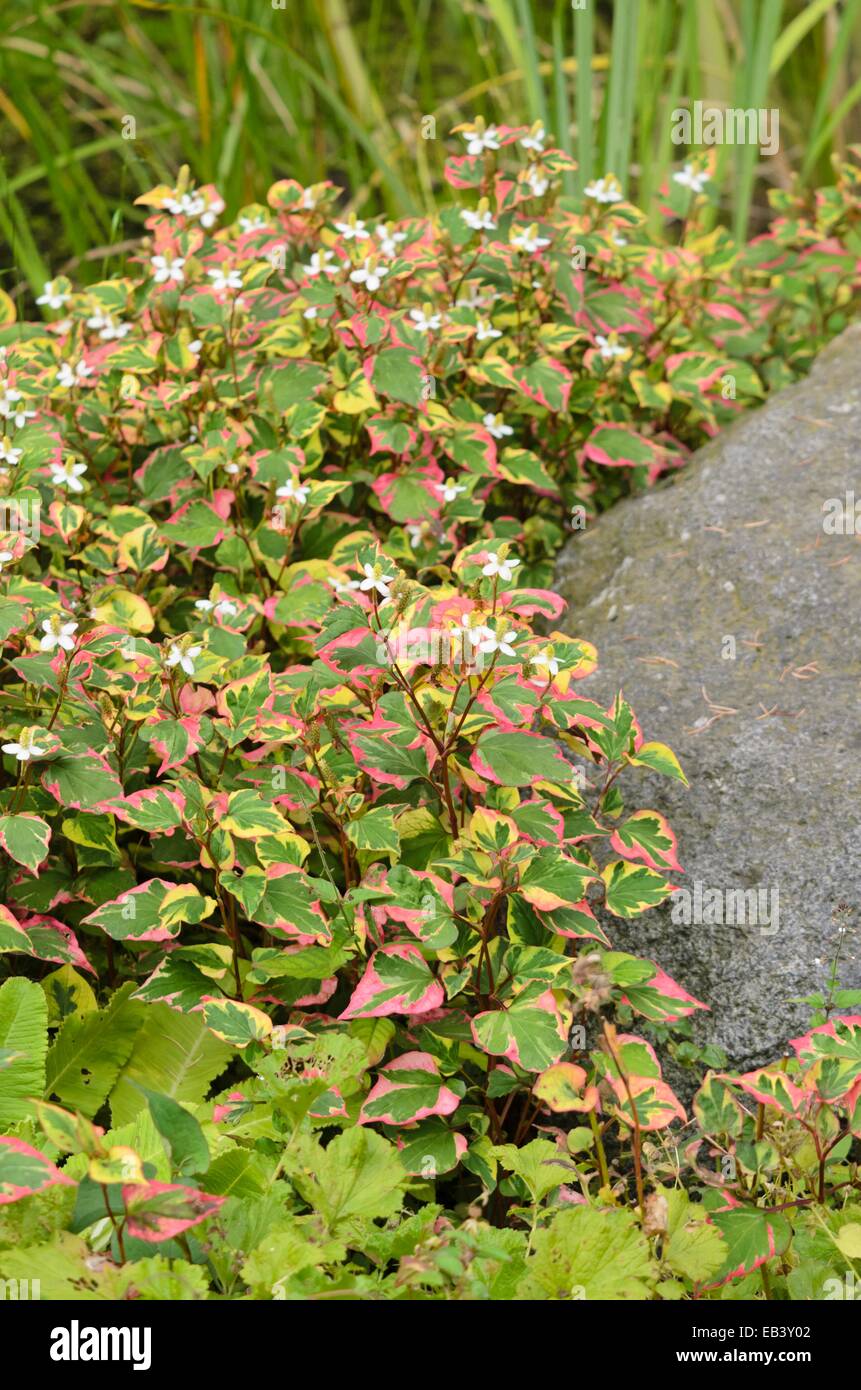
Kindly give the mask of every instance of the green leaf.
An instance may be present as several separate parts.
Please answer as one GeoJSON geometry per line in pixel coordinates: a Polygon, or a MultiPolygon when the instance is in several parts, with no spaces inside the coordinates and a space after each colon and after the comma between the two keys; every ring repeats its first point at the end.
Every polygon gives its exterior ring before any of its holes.
{"type": "Polygon", "coordinates": [[[389,398],[417,408],[422,399],[423,377],[423,369],[420,362],[409,349],[401,347],[382,350],[375,358],[372,376],[372,382],[375,389],[389,398]]]}
{"type": "Polygon", "coordinates": [[[36,871],[47,855],[51,837],[51,832],[47,823],[39,816],[29,813],[0,816],[0,845],[12,859],[23,865],[32,872],[36,871]]]}
{"type": "Polygon", "coordinates": [[[98,927],[115,940],[160,942],[175,937],[183,923],[198,923],[211,914],[216,908],[215,900],[201,894],[193,884],[177,884],[155,878],[140,884],[101,906],[82,920],[87,924],[98,927]]]}
{"type": "Polygon", "coordinates": [[[695,1283],[701,1283],[713,1275],[724,1263],[726,1247],[721,1233],[707,1221],[707,1213],[691,1201],[684,1189],[666,1189],[658,1188],[658,1192],[666,1199],[668,1207],[667,1233],[662,1250],[662,1257],[674,1273],[695,1283]]]}
{"type": "Polygon", "coordinates": [[[209,1166],[210,1158],[208,1145],[198,1122],[191,1113],[169,1096],[161,1094],[134,1082],[146,1098],[154,1124],[167,1143],[173,1171],[178,1176],[186,1176],[197,1173],[205,1173],[209,1166]]]}
{"type": "Polygon", "coordinates": [[[401,840],[394,825],[394,811],[392,807],[384,806],[370,809],[359,818],[348,823],[346,827],[346,835],[358,849],[376,852],[389,852],[397,854],[401,840]]]}
{"type": "Polygon", "coordinates": [[[251,839],[265,835],[277,835],[289,827],[277,808],[267,804],[259,794],[250,790],[241,790],[230,794],[228,801],[227,814],[220,822],[220,827],[238,837],[251,839]]]}
{"type": "Polygon", "coordinates": [[[568,1181],[572,1175],[570,1163],[566,1162],[555,1144],[547,1140],[537,1139],[520,1148],[513,1144],[498,1145],[493,1147],[492,1156],[499,1160],[503,1167],[513,1173],[523,1181],[535,1203],[540,1203],[547,1194],[568,1181]]]}
{"type": "Polygon", "coordinates": [[[725,1260],[714,1273],[714,1283],[721,1284],[733,1278],[741,1278],[783,1251],[789,1242],[792,1232],[786,1218],[778,1212],[767,1213],[755,1207],[743,1205],[734,1205],[710,1212],[710,1219],[724,1238],[726,1247],[725,1260]]]}
{"type": "Polygon", "coordinates": [[[150,1004],[142,1010],[143,1024],[136,1036],[110,1097],[112,1119],[114,1126],[127,1124],[147,1105],[146,1094],[152,1091],[172,1101],[196,1104],[204,1099],[212,1082],[227,1066],[233,1053],[230,1047],[212,1035],[200,1014],[180,1014],[163,1004],[150,1004]]]}
{"type": "Polygon", "coordinates": [[[552,992],[539,985],[530,987],[512,1001],[508,1007],[478,1014],[472,1021],[472,1031],[477,1046],[491,1055],[503,1056],[529,1071],[541,1072],[560,1059],[567,1046],[567,1035],[552,992]]]}
{"type": "Polygon", "coordinates": [[[346,1229],[357,1217],[372,1220],[393,1216],[402,1206],[402,1189],[408,1178],[394,1145],[373,1131],[355,1126],[338,1136],[324,1149],[318,1144],[296,1149],[295,1158],[288,1159],[286,1167],[295,1186],[306,1201],[321,1214],[331,1234],[346,1229]]]}
{"type": "Polygon", "coordinates": [[[632,1212],[625,1210],[599,1210],[587,1207],[576,1207],[557,1214],[548,1227],[536,1233],[533,1243],[533,1254],[527,1263],[527,1273],[516,1288],[518,1299],[549,1300],[585,1300],[589,1303],[649,1298],[655,1277],[647,1243],[632,1212]]]}
{"type": "Polygon", "coordinates": [[[81,754],[60,757],[45,767],[42,773],[42,786],[62,805],[73,810],[100,811],[106,809],[105,804],[122,796],[122,787],[106,759],[90,750],[81,754]]]}
{"type": "Polygon", "coordinates": [[[26,1099],[40,1097],[45,1088],[45,1062],[48,1044],[47,1023],[48,1019],[47,1000],[39,985],[23,978],[7,979],[0,989],[0,1047],[11,1054],[0,1072],[0,1124],[7,1127],[32,1113],[26,1099]]]}
{"type": "Polygon", "coordinates": [[[493,782],[501,785],[523,787],[543,779],[567,783],[571,778],[571,766],[555,743],[541,735],[517,731],[502,731],[491,728],[482,734],[470,759],[474,771],[493,782]]]}
{"type": "Polygon", "coordinates": [[[661,875],[648,868],[617,859],[607,865],[602,872],[606,893],[606,908],[615,915],[624,918],[631,918],[663,901],[672,891],[671,886],[661,875]]]}
{"type": "Polygon", "coordinates": [[[675,755],[666,745],[658,742],[643,743],[635,754],[630,759],[631,764],[635,766],[643,766],[688,785],[687,780],[675,755]]]}
{"type": "Polygon", "coordinates": [[[119,1073],[130,1056],[143,1021],[143,1006],[128,999],[134,984],[129,983],[116,993],[106,1009],[83,1016],[75,1014],[67,1018],[47,1055],[45,1092],[48,1097],[56,1096],[65,1104],[92,1119],[109,1095],[119,1073]]]}
{"type": "Polygon", "coordinates": [[[12,1137],[0,1137],[0,1205],[11,1203],[55,1185],[73,1185],[70,1178],[61,1172],[44,1154],[20,1140],[12,1137]]]}

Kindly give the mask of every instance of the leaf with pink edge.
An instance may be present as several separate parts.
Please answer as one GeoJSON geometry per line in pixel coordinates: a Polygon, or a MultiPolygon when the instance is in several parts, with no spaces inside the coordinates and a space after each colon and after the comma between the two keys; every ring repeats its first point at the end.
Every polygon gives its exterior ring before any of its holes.
{"type": "Polygon", "coordinates": [[[346,1008],[339,1017],[343,1019],[386,1016],[390,1014],[421,1015],[440,1007],[444,999],[443,986],[433,976],[418,947],[409,943],[384,946],[373,954],[346,1008]]]}
{"type": "Polygon", "coordinates": [[[0,1137],[0,1205],[12,1203],[53,1186],[74,1186],[72,1180],[60,1171],[45,1155],[21,1140],[10,1137],[0,1137]]]}
{"type": "Polygon", "coordinates": [[[473,770],[488,781],[501,785],[523,787],[541,780],[568,782],[571,777],[571,766],[555,743],[542,735],[506,728],[491,728],[482,733],[470,759],[473,770]]]}
{"type": "Polygon", "coordinates": [[[588,1112],[598,1107],[598,1092],[596,1087],[587,1085],[587,1075],[584,1069],[575,1063],[559,1062],[546,1069],[538,1078],[533,1088],[533,1094],[555,1113],[588,1112]]]}
{"type": "Polygon", "coordinates": [[[38,875],[38,869],[47,856],[52,832],[47,824],[40,816],[27,812],[0,816],[0,846],[10,857],[33,873],[38,875]]]}
{"type": "Polygon", "coordinates": [[[111,803],[122,796],[123,789],[106,757],[90,749],[84,753],[61,756],[44,768],[41,778],[43,787],[57,801],[66,808],[84,811],[108,812],[111,803]]]}
{"type": "Polygon", "coordinates": [[[773,1107],[788,1115],[797,1114],[810,1098],[810,1092],[798,1086],[777,1066],[758,1068],[742,1075],[718,1074],[720,1079],[738,1086],[761,1104],[773,1107]]]}
{"type": "Polygon", "coordinates": [[[85,924],[99,927],[113,940],[126,941],[162,942],[176,937],[183,923],[199,923],[215,910],[216,900],[203,896],[193,884],[176,884],[160,879],[150,879],[113,900],[103,904],[82,920],[85,924]]]}
{"type": "Polygon", "coordinates": [[[627,818],[612,835],[609,843],[613,850],[627,859],[639,859],[651,870],[670,870],[682,872],[676,856],[677,839],[665,817],[654,811],[643,810],[636,812],[627,818]]]}
{"type": "Polygon", "coordinates": [[[835,1017],[804,1035],[791,1040],[791,1045],[804,1066],[811,1069],[808,1075],[822,1100],[835,1100],[846,1094],[861,1078],[861,1016],[835,1017]]]}
{"type": "Polygon", "coordinates": [[[743,1277],[763,1265],[770,1259],[783,1253],[791,1238],[791,1229],[785,1217],[780,1212],[768,1212],[755,1207],[741,1204],[728,1191],[721,1194],[707,1194],[704,1202],[718,1201],[723,1203],[711,1209],[708,1219],[721,1233],[726,1243],[727,1253],[723,1264],[707,1287],[718,1287],[734,1279],[743,1277]]]}
{"type": "MultiPolygon", "coordinates": [[[[378,1123],[396,1126],[410,1125],[429,1117],[450,1115],[459,1106],[461,1096],[444,1083],[436,1059],[428,1053],[417,1051],[403,1054],[379,1069],[378,1078],[364,1102],[359,1117],[359,1124],[378,1123]]],[[[456,1082],[462,1090],[464,1084],[456,1082]]]]}
{"type": "Polygon", "coordinates": [[[128,1236],[151,1243],[156,1243],[174,1238],[218,1211],[228,1198],[209,1194],[178,1184],[151,1181],[123,1186],[123,1198],[128,1216],[126,1228],[128,1236]]]}
{"type": "Polygon", "coordinates": [[[528,987],[505,1008],[479,1013],[472,1021],[472,1032],[476,1045],[483,1051],[494,1056],[503,1056],[528,1071],[542,1072],[559,1061],[567,1046],[567,1031],[553,992],[539,984],[528,987]]]}
{"type": "Polygon", "coordinates": [[[672,1022],[689,1015],[699,1008],[708,1009],[706,1005],[691,996],[653,962],[626,953],[609,951],[602,953],[602,964],[616,986],[623,991],[622,1000],[643,1016],[654,1022],[672,1022]]]}

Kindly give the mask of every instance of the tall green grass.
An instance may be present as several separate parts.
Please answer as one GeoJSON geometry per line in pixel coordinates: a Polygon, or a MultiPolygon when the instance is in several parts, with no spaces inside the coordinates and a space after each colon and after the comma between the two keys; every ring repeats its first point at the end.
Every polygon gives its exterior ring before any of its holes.
{"type": "Polygon", "coordinates": [[[572,192],[612,168],[632,195],[646,202],[681,154],[670,141],[670,112],[687,99],[780,109],[782,153],[765,168],[755,147],[721,150],[722,214],[739,236],[764,215],[766,187],[797,170],[808,184],[829,178],[831,154],[861,136],[861,0],[590,0],[579,10],[568,0],[286,0],[283,10],[268,0],[56,0],[6,0],[0,10],[0,232],[9,244],[3,284],[21,288],[68,264],[83,278],[98,274],[140,231],[135,196],[189,162],[198,181],[216,181],[232,212],[289,173],[308,183],[333,177],[354,203],[403,215],[433,208],[440,186],[444,138],[450,126],[477,113],[508,124],[540,119],[580,163],[565,191],[572,192]],[[437,140],[420,136],[423,116],[437,119],[437,140]],[[135,139],[123,138],[126,117],[135,121],[135,139]]]}

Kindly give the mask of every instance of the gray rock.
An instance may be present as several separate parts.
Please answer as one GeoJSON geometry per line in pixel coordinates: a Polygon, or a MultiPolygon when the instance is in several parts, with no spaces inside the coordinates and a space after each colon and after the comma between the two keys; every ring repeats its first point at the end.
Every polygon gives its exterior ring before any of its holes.
{"type": "Polygon", "coordinates": [[[690,789],[658,777],[624,774],[627,809],[653,807],[666,814],[678,835],[686,888],[763,890],[778,895],[779,911],[773,922],[764,897],[757,925],[708,921],[676,923],[667,904],[629,923],[608,919],[616,948],[651,956],[713,1011],[698,1018],[695,1036],[726,1048],[733,1066],[751,1067],[782,1056],[787,1039],[806,1029],[810,1010],[792,998],[825,987],[839,944],[843,986],[861,987],[861,728],[858,721],[861,659],[861,327],[857,324],[821,354],[810,376],[744,417],[698,453],[685,470],[644,496],[625,501],[568,543],[559,560],[557,586],[570,603],[565,629],[597,644],[599,666],[578,690],[607,704],[620,687],[641,721],[646,737],[671,744],[688,776],[690,789]],[[855,533],[830,534],[825,530],[829,499],[843,499],[854,489],[859,505],[855,533]]]}

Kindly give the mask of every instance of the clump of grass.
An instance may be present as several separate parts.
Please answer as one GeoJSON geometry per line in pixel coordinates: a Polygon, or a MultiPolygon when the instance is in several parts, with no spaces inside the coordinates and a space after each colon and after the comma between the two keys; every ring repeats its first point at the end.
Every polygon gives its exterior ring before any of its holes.
{"type": "Polygon", "coordinates": [[[742,237],[752,218],[765,213],[764,187],[797,171],[810,186],[829,179],[830,155],[861,135],[861,81],[853,80],[861,47],[861,0],[590,0],[579,10],[568,0],[486,0],[483,5],[444,0],[285,0],[284,9],[250,0],[192,3],[185,0],[104,0],[100,3],[4,7],[0,13],[0,115],[7,154],[0,175],[0,232],[12,246],[5,288],[40,284],[50,270],[73,267],[80,279],[98,278],[139,229],[136,195],[189,160],[198,181],[217,183],[231,213],[288,172],[308,183],[332,177],[353,201],[402,215],[432,210],[439,190],[444,136],[449,126],[476,113],[509,125],[541,119],[580,164],[565,188],[571,194],[610,168],[640,202],[647,203],[681,153],[670,141],[670,112],[683,101],[778,106],[784,135],[781,152],[764,170],[754,146],[722,150],[723,216],[742,237]],[[435,118],[439,138],[429,140],[425,117],[435,118]]]}

